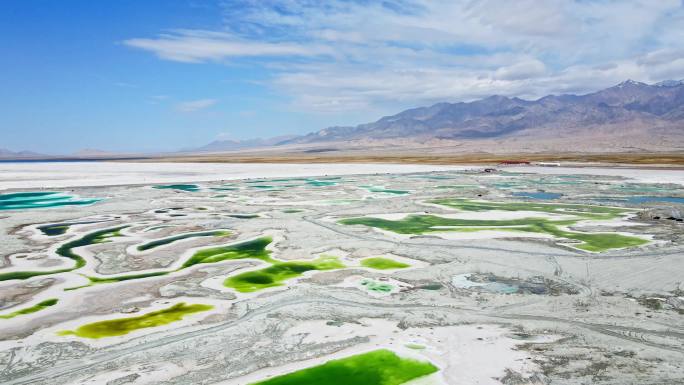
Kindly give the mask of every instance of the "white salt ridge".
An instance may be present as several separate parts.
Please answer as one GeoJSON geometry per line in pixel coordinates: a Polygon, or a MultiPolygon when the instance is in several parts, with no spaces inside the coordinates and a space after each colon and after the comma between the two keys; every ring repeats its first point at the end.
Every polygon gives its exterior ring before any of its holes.
{"type": "Polygon", "coordinates": [[[54,188],[85,186],[102,186],[144,184],[181,183],[258,178],[281,178],[338,175],[404,173],[464,170],[472,167],[460,166],[386,164],[346,164],[342,163],[326,164],[272,164],[266,163],[256,164],[242,163],[238,164],[222,163],[149,163],[115,162],[75,162],[71,163],[0,163],[0,190],[9,189],[54,188]]]}

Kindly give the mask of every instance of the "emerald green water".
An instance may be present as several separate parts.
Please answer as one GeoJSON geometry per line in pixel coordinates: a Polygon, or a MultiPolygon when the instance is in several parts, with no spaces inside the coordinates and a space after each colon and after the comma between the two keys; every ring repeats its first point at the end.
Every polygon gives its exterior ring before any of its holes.
{"type": "MultiPolygon", "coordinates": [[[[261,238],[226,246],[213,247],[199,250],[188,259],[177,271],[199,264],[215,263],[227,260],[246,259],[259,259],[267,262],[276,261],[270,258],[270,251],[266,250],[266,246],[272,242],[271,237],[261,237],[261,238]]],[[[157,272],[101,277],[95,277],[85,276],[91,281],[88,285],[69,288],[69,290],[73,290],[90,286],[94,284],[113,283],[168,275],[174,271],[159,271],[157,272]]]]}
{"type": "Polygon", "coordinates": [[[262,260],[271,263],[276,261],[270,258],[270,251],[265,248],[272,242],[272,237],[263,237],[252,240],[231,245],[215,247],[199,250],[194,254],[182,265],[180,269],[186,268],[198,264],[214,263],[227,260],[246,259],[252,258],[262,260]]]}
{"type": "Polygon", "coordinates": [[[309,186],[318,187],[333,186],[338,184],[337,180],[342,179],[338,177],[328,177],[322,178],[287,178],[271,179],[247,181],[244,182],[250,185],[250,187],[260,189],[290,188],[308,185],[309,186]],[[303,182],[303,184],[294,184],[291,182],[303,182]],[[282,184],[287,183],[289,184],[282,184]]]}
{"type": "Polygon", "coordinates": [[[67,206],[89,205],[99,201],[102,199],[79,199],[73,196],[57,192],[21,192],[17,193],[0,194],[0,210],[14,210],[25,209],[48,208],[67,206]]]}
{"type": "Polygon", "coordinates": [[[119,282],[142,279],[146,278],[162,276],[167,275],[171,273],[170,271],[162,271],[158,272],[154,272],[135,274],[115,276],[100,277],[84,276],[86,278],[90,281],[90,283],[82,286],[72,287],[64,289],[65,291],[69,291],[91,286],[97,284],[115,283],[119,282]]]}
{"type": "Polygon", "coordinates": [[[404,358],[389,350],[382,349],[330,361],[321,365],[315,366],[250,384],[251,385],[399,385],[418,378],[437,372],[438,368],[429,362],[408,358],[404,358]]]}
{"type": "Polygon", "coordinates": [[[74,335],[85,338],[97,339],[106,337],[121,336],[140,329],[162,326],[181,320],[186,316],[190,314],[207,311],[214,307],[210,305],[200,304],[186,304],[182,302],[168,308],[148,313],[140,316],[108,320],[91,323],[83,325],[74,330],[67,330],[58,332],[59,335],[74,335]]]}
{"type": "Polygon", "coordinates": [[[338,183],[333,181],[327,180],[326,180],[306,179],[306,184],[316,187],[334,186],[338,183]]]}
{"type": "Polygon", "coordinates": [[[322,256],[316,259],[308,261],[301,261],[283,262],[273,261],[273,265],[259,270],[246,272],[227,278],[224,282],[224,286],[232,288],[239,292],[252,292],[271,287],[282,286],[284,281],[300,276],[306,271],[317,270],[329,270],[340,269],[346,267],[336,257],[322,256]]]}
{"type": "Polygon", "coordinates": [[[141,251],[145,251],[177,241],[191,238],[212,236],[217,237],[222,237],[230,235],[229,231],[220,230],[218,231],[209,231],[190,233],[182,234],[165,238],[152,241],[138,246],[137,250],[141,251]]]}
{"type": "Polygon", "coordinates": [[[216,263],[228,260],[247,259],[258,259],[269,263],[277,261],[270,258],[270,252],[266,248],[273,240],[269,237],[262,237],[256,239],[226,246],[211,247],[199,250],[181,265],[178,269],[136,274],[127,274],[115,276],[98,277],[84,276],[91,282],[88,284],[69,288],[64,290],[76,290],[98,284],[105,284],[163,276],[192,266],[198,264],[216,263]]]}
{"type": "Polygon", "coordinates": [[[365,189],[370,192],[379,193],[384,193],[396,195],[402,195],[409,194],[409,191],[405,190],[391,189],[386,189],[382,187],[370,186],[360,186],[360,187],[365,189]]]}
{"type": "Polygon", "coordinates": [[[85,266],[86,261],[72,250],[76,248],[91,245],[109,242],[111,237],[112,238],[121,236],[120,231],[121,230],[128,227],[128,225],[124,225],[116,227],[100,230],[87,234],[80,238],[73,241],[67,242],[61,245],[56,251],[57,254],[63,257],[71,259],[76,262],[76,269],[85,266]]]}
{"type": "Polygon", "coordinates": [[[391,269],[396,269],[409,267],[410,265],[396,261],[392,259],[385,258],[379,257],[373,257],[369,258],[366,258],[361,261],[361,265],[365,267],[382,270],[391,269]]]}
{"type": "Polygon", "coordinates": [[[384,293],[388,293],[392,291],[393,290],[393,286],[389,284],[368,279],[364,279],[361,283],[367,290],[375,292],[384,293]]]}
{"type": "Polygon", "coordinates": [[[75,225],[90,224],[99,223],[104,221],[94,220],[92,221],[69,222],[63,223],[58,223],[42,225],[37,227],[37,229],[47,236],[56,236],[65,234],[71,226],[75,225]]]}
{"type": "Polygon", "coordinates": [[[547,203],[525,202],[496,202],[474,201],[466,199],[459,199],[448,198],[433,200],[429,202],[465,211],[476,211],[476,212],[497,210],[506,211],[532,211],[563,215],[573,215],[590,219],[614,219],[624,214],[634,211],[629,209],[610,207],[589,205],[573,204],[559,204],[547,203]]]}
{"type": "Polygon", "coordinates": [[[65,234],[68,229],[69,229],[71,224],[61,223],[57,224],[43,225],[36,228],[41,231],[44,235],[49,236],[54,236],[61,235],[65,234]]]}
{"type": "Polygon", "coordinates": [[[345,225],[364,225],[390,231],[401,234],[422,234],[432,232],[455,231],[467,232],[489,230],[528,232],[549,234],[555,237],[576,240],[581,242],[572,246],[586,251],[599,252],[617,248],[633,247],[645,244],[647,240],[637,237],[613,233],[586,233],[563,230],[558,226],[568,226],[576,223],[581,220],[603,220],[612,219],[631,211],[624,209],[598,206],[565,204],[509,203],[479,202],[462,199],[442,199],[431,202],[467,211],[488,211],[493,210],[516,211],[532,211],[575,216],[576,218],[564,220],[555,220],[533,217],[508,220],[474,220],[447,218],[431,215],[410,215],[400,220],[387,220],[378,218],[366,217],[344,219],[338,222],[345,225]]]}
{"type": "Polygon", "coordinates": [[[10,319],[22,315],[31,314],[42,310],[46,308],[54,305],[58,303],[58,299],[48,299],[37,304],[33,306],[16,311],[8,314],[0,315],[0,319],[10,319]]]}
{"type": "Polygon", "coordinates": [[[195,184],[172,184],[168,185],[160,185],[154,186],[154,188],[159,189],[167,189],[178,190],[188,192],[196,192],[200,190],[199,186],[195,184]]]}
{"type": "Polygon", "coordinates": [[[128,227],[126,224],[118,227],[100,230],[87,234],[80,238],[63,244],[56,250],[57,254],[63,257],[71,259],[75,262],[75,267],[48,271],[20,271],[4,273],[0,274],[0,281],[13,280],[13,279],[24,280],[36,276],[49,275],[76,270],[84,266],[86,262],[84,258],[74,252],[73,249],[94,244],[108,242],[110,238],[120,236],[119,230],[128,227]]]}

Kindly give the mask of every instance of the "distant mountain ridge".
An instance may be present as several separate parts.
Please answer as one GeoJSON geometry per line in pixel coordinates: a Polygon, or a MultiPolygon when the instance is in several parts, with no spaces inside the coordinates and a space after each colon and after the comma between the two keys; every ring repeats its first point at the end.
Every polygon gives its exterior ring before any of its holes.
{"type": "Polygon", "coordinates": [[[41,158],[46,157],[46,155],[34,152],[28,151],[13,151],[5,149],[0,149],[0,159],[26,159],[41,158]]]}
{"type": "Polygon", "coordinates": [[[277,144],[299,137],[295,135],[290,135],[286,136],[281,136],[270,138],[258,138],[242,140],[216,140],[206,145],[193,150],[193,152],[214,152],[238,150],[242,149],[273,146],[277,144]]]}
{"type": "MultiPolygon", "coordinates": [[[[334,126],[304,135],[240,140],[217,140],[199,148],[180,151],[179,153],[201,153],[279,151],[317,153],[343,150],[424,151],[435,149],[450,152],[506,152],[684,152],[684,80],[668,80],[650,84],[627,80],[615,86],[584,95],[550,95],[534,100],[496,95],[475,101],[451,103],[444,102],[425,107],[412,108],[370,123],[353,126],[334,126]]],[[[0,149],[0,159],[47,159],[56,157],[28,151],[13,151],[0,149]]],[[[90,149],[79,151],[71,156],[79,158],[121,157],[125,155],[90,149]]]]}
{"type": "Polygon", "coordinates": [[[653,133],[684,143],[684,81],[665,81],[651,85],[628,80],[615,86],[585,95],[549,95],[536,100],[524,100],[516,97],[494,96],[472,102],[440,103],[430,106],[410,109],[391,116],[384,117],[375,122],[351,127],[331,127],[296,138],[278,143],[279,145],[308,144],[331,142],[408,139],[425,140],[435,139],[463,141],[486,140],[516,137],[523,137],[536,140],[558,137],[558,135],[605,136],[627,134],[635,138],[653,133]]]}

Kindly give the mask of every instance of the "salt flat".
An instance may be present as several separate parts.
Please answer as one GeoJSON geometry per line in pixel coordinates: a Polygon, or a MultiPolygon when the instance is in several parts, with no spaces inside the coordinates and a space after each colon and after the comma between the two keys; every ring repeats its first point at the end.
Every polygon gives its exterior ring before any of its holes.
{"type": "Polygon", "coordinates": [[[214,164],[49,163],[43,164],[0,164],[1,202],[25,203],[0,207],[0,384],[256,384],[278,376],[380,350],[432,365],[437,371],[404,384],[570,384],[681,383],[684,379],[684,300],[681,279],[684,268],[684,207],[670,198],[684,197],[681,171],[515,167],[487,173],[475,167],[387,165],[214,164]],[[59,199],[33,191],[44,186],[62,195],[59,199]],[[629,198],[641,196],[649,198],[634,204],[629,198]],[[517,196],[522,192],[547,194],[517,196]]]}
{"type": "Polygon", "coordinates": [[[55,188],[85,186],[102,186],[136,184],[196,182],[253,178],[272,178],[385,173],[405,173],[456,170],[471,168],[463,166],[385,164],[378,163],[360,164],[353,163],[323,164],[253,163],[219,163],[162,163],[110,162],[46,162],[4,163],[0,162],[0,189],[55,188]]]}
{"type": "Polygon", "coordinates": [[[684,184],[684,170],[678,169],[663,169],[641,168],[617,167],[569,167],[565,166],[559,167],[519,166],[512,166],[505,169],[514,172],[523,172],[536,173],[548,175],[573,175],[616,176],[631,179],[638,182],[649,183],[669,183],[684,184]]]}

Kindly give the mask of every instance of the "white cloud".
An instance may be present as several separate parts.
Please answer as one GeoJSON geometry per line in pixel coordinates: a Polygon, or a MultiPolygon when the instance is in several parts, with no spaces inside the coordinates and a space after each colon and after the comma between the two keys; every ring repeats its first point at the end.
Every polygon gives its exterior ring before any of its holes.
{"type": "Polygon", "coordinates": [[[152,52],[164,59],[185,62],[199,62],[261,58],[260,64],[270,73],[270,85],[290,98],[296,108],[307,111],[357,111],[382,106],[417,105],[440,101],[468,100],[495,94],[532,98],[551,93],[580,93],[615,84],[628,78],[647,82],[673,78],[684,78],[684,13],[681,0],[569,1],[564,0],[472,1],[440,0],[351,1],[262,0],[228,3],[225,13],[225,30],[220,32],[181,30],[151,38],[129,39],[124,44],[152,52]]]}
{"type": "Polygon", "coordinates": [[[250,41],[242,41],[228,34],[203,31],[178,30],[176,34],[164,34],[154,38],[137,38],[124,41],[125,45],[153,52],[161,58],[181,62],[192,62],[215,61],[233,57],[258,56],[311,56],[323,53],[324,49],[288,43],[273,44],[250,41]]]}
{"type": "Polygon", "coordinates": [[[509,80],[518,80],[539,77],[545,74],[546,70],[546,67],[544,63],[536,59],[532,59],[530,60],[522,61],[509,66],[501,67],[496,70],[494,74],[494,79],[509,80]]]}
{"type": "Polygon", "coordinates": [[[210,107],[217,103],[217,99],[201,99],[197,100],[187,101],[176,104],[176,109],[181,112],[188,113],[196,112],[210,107]]]}

